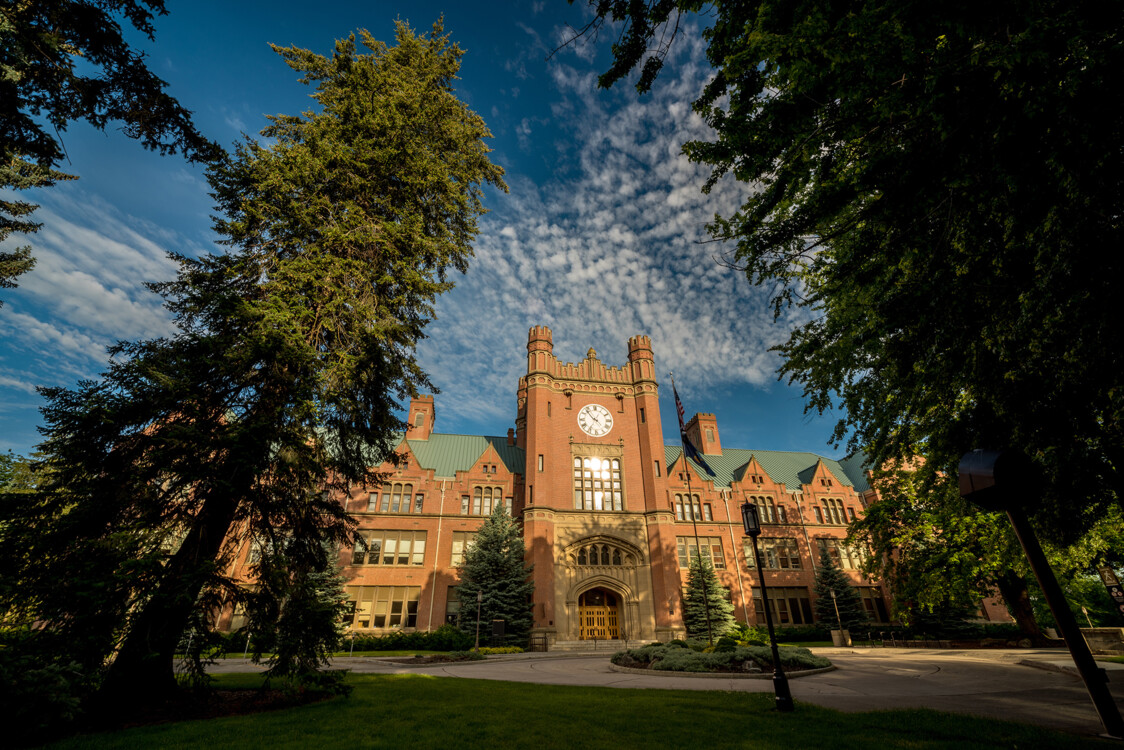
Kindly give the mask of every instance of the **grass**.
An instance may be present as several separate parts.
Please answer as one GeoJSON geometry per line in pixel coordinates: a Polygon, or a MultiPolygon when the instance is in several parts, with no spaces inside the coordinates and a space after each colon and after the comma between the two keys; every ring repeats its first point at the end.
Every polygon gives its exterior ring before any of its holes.
{"type": "Polygon", "coordinates": [[[1099,656],[1096,660],[1118,663],[1124,663],[1124,656],[1099,656]]]}
{"type": "MultiPolygon", "coordinates": [[[[616,689],[529,684],[411,675],[363,675],[348,676],[355,689],[352,696],[301,707],[246,716],[150,726],[114,732],[77,736],[49,747],[91,750],[126,748],[267,748],[271,750],[376,747],[534,748],[538,750],[568,750],[576,746],[626,748],[679,747],[750,747],[765,750],[803,748],[906,748],[911,750],[1014,747],[1065,750],[1095,746],[1097,741],[1029,726],[925,710],[843,713],[802,703],[789,715],[774,712],[772,693],[616,689]]],[[[234,674],[219,676],[218,687],[257,687],[261,675],[234,674]]]]}

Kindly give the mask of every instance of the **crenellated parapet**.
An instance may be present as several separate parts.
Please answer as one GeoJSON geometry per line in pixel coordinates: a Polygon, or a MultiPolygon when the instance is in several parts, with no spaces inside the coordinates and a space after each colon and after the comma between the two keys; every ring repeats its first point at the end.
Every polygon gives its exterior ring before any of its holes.
{"type": "Polygon", "coordinates": [[[530,329],[528,339],[528,373],[520,382],[520,390],[540,384],[548,384],[559,390],[590,391],[590,384],[598,384],[597,390],[604,391],[607,385],[611,391],[633,393],[639,383],[649,380],[654,388],[654,358],[649,337],[644,335],[633,336],[629,340],[629,363],[623,366],[610,366],[600,361],[595,350],[590,347],[585,358],[577,363],[561,363],[553,354],[552,332],[547,326],[535,326],[530,329]]]}

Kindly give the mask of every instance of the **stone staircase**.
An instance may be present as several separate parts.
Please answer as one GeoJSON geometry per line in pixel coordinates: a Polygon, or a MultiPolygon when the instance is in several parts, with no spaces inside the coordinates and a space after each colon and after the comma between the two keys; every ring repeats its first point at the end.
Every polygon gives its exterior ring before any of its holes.
{"type": "Polygon", "coordinates": [[[569,652],[598,653],[609,655],[625,649],[639,647],[644,642],[633,640],[628,641],[620,640],[571,640],[567,641],[557,641],[550,645],[549,652],[569,652]]]}

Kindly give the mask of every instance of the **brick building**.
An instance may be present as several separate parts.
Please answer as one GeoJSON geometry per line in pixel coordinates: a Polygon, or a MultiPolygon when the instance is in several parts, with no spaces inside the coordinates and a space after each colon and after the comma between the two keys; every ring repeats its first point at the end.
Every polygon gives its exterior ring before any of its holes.
{"type": "Polygon", "coordinates": [[[351,629],[375,633],[398,629],[433,629],[457,617],[457,567],[482,520],[501,502],[523,522],[527,552],[534,566],[533,632],[553,642],[593,638],[668,639],[683,636],[682,603],[689,555],[708,554],[723,585],[729,588],[738,620],[764,623],[757,572],[741,526],[740,505],[747,499],[759,505],[764,530],[759,540],[775,623],[781,626],[812,623],[814,570],[823,550],[831,554],[859,589],[872,620],[886,622],[887,608],[882,589],[857,573],[859,556],[842,544],[847,525],[875,498],[858,461],[838,461],[803,452],[723,448],[715,414],[696,414],[687,425],[689,435],[717,476],[711,477],[683,457],[673,424],[667,441],[661,424],[655,362],[648,336],[630,338],[627,363],[616,367],[601,362],[592,348],[580,363],[562,363],[553,356],[552,332],[544,326],[529,331],[527,372],[518,382],[515,427],[499,438],[435,433],[435,402],[431,396],[413,399],[400,451],[407,461],[399,468],[383,467],[391,474],[386,486],[354,491],[346,503],[357,519],[362,542],[342,553],[349,597],[354,601],[351,629]]]}

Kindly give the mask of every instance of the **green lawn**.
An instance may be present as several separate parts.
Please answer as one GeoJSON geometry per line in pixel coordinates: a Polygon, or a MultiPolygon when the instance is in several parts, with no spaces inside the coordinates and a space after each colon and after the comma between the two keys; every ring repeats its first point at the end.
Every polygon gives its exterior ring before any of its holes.
{"type": "MultiPolygon", "coordinates": [[[[1095,741],[1027,726],[922,710],[846,714],[801,703],[791,715],[772,711],[773,695],[701,691],[643,690],[539,685],[411,675],[352,675],[353,695],[318,704],[248,716],[150,726],[109,733],[77,736],[51,746],[57,748],[192,748],[347,749],[360,747],[461,748],[523,748],[569,750],[576,747],[651,748],[705,748],[744,747],[792,750],[803,748],[910,748],[1048,748],[1062,750],[1093,747],[1095,741]]],[[[260,675],[221,675],[219,687],[250,687],[260,684],[260,675]]]]}

